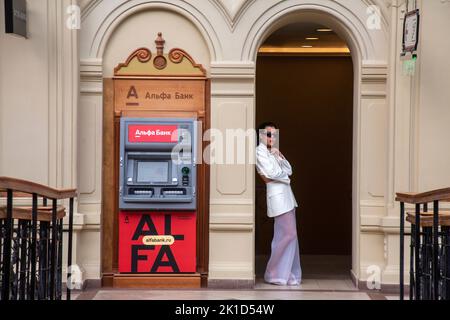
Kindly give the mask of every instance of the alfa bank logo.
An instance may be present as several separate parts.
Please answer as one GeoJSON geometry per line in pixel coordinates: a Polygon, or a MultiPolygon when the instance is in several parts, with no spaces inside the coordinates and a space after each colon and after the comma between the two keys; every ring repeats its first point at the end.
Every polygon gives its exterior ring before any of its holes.
{"type": "Polygon", "coordinates": [[[134,212],[121,212],[119,215],[119,271],[123,273],[196,273],[196,225],[197,221],[195,212],[179,212],[175,213],[159,212],[148,212],[144,213],[134,212]]]}
{"type": "Polygon", "coordinates": [[[162,131],[158,130],[154,131],[147,130],[149,131],[144,131],[136,130],[135,136],[136,138],[140,138],[143,136],[149,136],[147,137],[154,136],[172,136],[172,132],[170,131],[162,131]]]}
{"type": "Polygon", "coordinates": [[[179,138],[178,131],[178,126],[162,125],[161,126],[155,125],[130,125],[128,128],[128,137],[130,143],[178,143],[179,138]]]}

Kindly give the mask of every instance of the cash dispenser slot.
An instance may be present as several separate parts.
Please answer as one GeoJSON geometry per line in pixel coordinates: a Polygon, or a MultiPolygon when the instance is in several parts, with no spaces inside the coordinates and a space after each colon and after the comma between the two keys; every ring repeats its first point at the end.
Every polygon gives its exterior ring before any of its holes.
{"type": "Polygon", "coordinates": [[[129,194],[130,193],[131,195],[138,196],[149,197],[153,197],[154,193],[154,189],[136,188],[130,188],[129,194]]]}
{"type": "Polygon", "coordinates": [[[130,196],[124,196],[123,199],[124,202],[147,202],[152,198],[153,198],[155,194],[155,190],[152,188],[146,188],[132,187],[134,188],[129,188],[127,194],[130,196]]]}
{"type": "Polygon", "coordinates": [[[186,188],[163,188],[161,191],[161,195],[163,199],[167,200],[174,201],[174,200],[181,203],[186,202],[191,202],[193,198],[192,196],[188,196],[188,192],[186,188]]]}
{"type": "Polygon", "coordinates": [[[163,188],[161,192],[163,196],[180,196],[185,195],[187,194],[187,190],[183,188],[184,189],[176,188],[163,188]]]}

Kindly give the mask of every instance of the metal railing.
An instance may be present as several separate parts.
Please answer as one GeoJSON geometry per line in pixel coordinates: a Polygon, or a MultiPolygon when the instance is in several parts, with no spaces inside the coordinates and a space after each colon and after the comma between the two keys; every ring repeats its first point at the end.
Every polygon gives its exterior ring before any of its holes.
{"type": "Polygon", "coordinates": [[[450,300],[450,212],[440,209],[440,203],[450,201],[450,188],[423,193],[398,193],[396,199],[400,204],[400,299],[404,301],[404,274],[405,236],[410,234],[410,300],[450,300]],[[406,235],[405,231],[405,222],[411,223],[411,233],[406,235]],[[405,203],[416,206],[411,212],[407,212],[405,208],[405,203]],[[430,204],[432,205],[432,211],[429,210],[430,204]]]}
{"type": "MultiPolygon", "coordinates": [[[[58,205],[58,201],[69,199],[67,275],[68,283],[71,277],[70,270],[72,263],[72,246],[74,199],[76,195],[76,190],[57,190],[31,182],[10,178],[0,177],[0,189],[2,198],[6,197],[6,207],[0,207],[0,281],[1,287],[0,300],[62,300],[63,230],[63,220],[66,214],[64,207],[58,205]],[[31,196],[31,207],[13,205],[14,199],[18,197],[24,198],[31,196]]],[[[70,285],[67,285],[67,300],[71,299],[70,285]]]]}

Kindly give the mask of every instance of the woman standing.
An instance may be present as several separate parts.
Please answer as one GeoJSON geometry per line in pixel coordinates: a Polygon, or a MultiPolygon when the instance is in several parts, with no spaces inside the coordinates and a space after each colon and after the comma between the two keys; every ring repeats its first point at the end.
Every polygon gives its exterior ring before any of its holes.
{"type": "Polygon", "coordinates": [[[270,218],[275,218],[274,233],[271,256],[264,277],[266,282],[277,285],[284,285],[295,286],[300,285],[302,278],[302,273],[300,261],[299,247],[296,224],[296,209],[298,206],[290,185],[291,181],[289,177],[292,176],[292,168],[289,162],[279,150],[275,147],[278,136],[278,130],[276,125],[272,123],[263,123],[259,129],[259,138],[260,142],[257,148],[256,157],[256,166],[258,172],[267,185],[267,213],[270,218]]]}

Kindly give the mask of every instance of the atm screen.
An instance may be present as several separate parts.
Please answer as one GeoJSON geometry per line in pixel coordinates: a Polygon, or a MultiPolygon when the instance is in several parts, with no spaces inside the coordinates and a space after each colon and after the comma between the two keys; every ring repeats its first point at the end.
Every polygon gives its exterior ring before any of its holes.
{"type": "Polygon", "coordinates": [[[137,183],[167,183],[169,179],[169,162],[140,161],[137,168],[137,183]]]}

